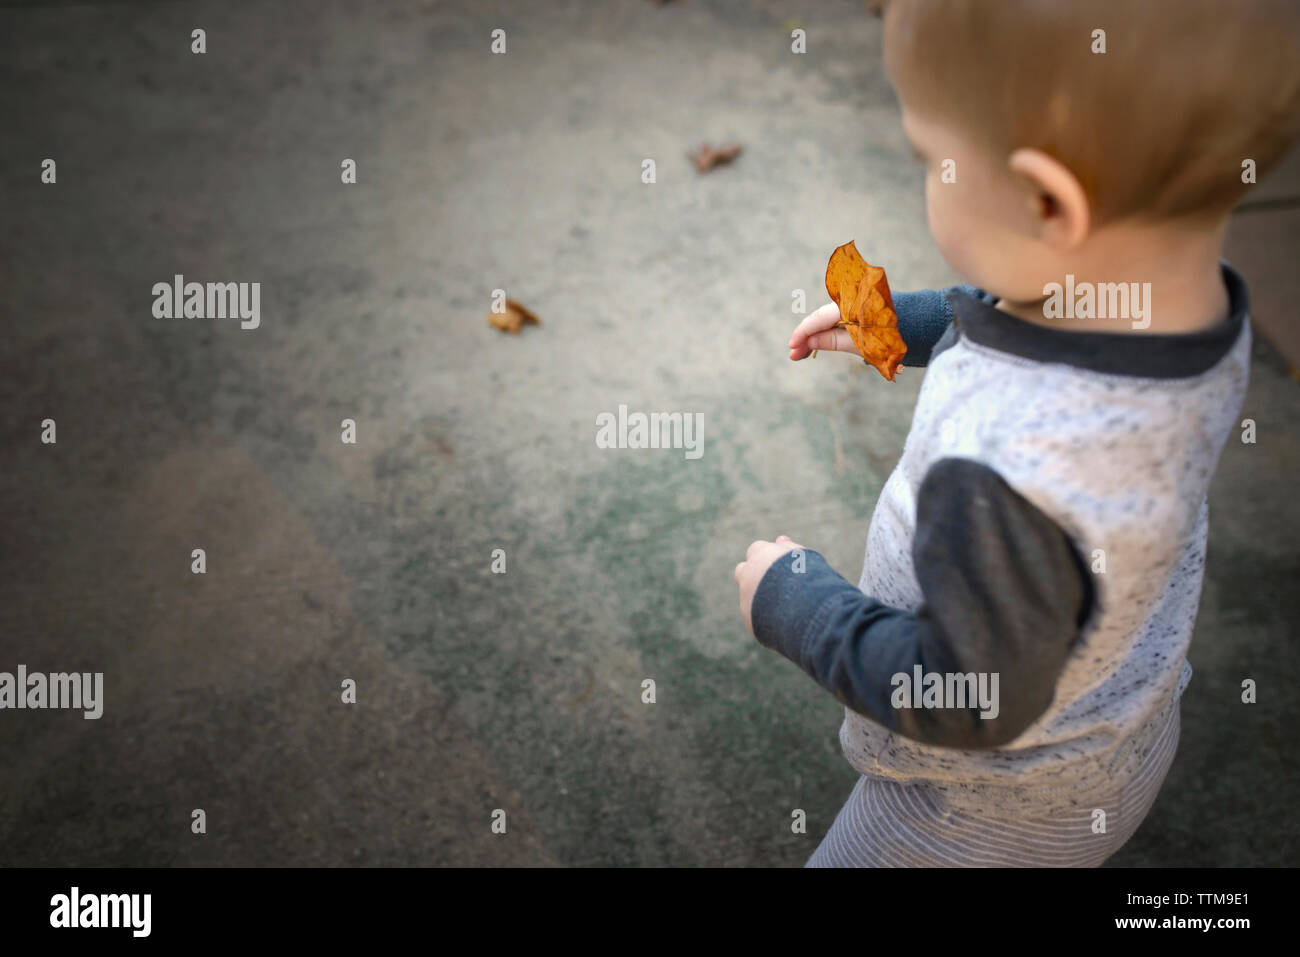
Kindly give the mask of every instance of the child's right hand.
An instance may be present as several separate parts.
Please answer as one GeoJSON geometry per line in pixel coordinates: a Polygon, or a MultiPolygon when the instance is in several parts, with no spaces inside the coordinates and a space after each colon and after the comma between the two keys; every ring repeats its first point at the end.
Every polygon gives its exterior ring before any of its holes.
{"type": "Polygon", "coordinates": [[[815,350],[836,351],[846,352],[859,355],[847,329],[838,325],[841,315],[837,303],[830,302],[806,316],[795,329],[789,341],[790,359],[796,361],[806,358],[815,350]]]}

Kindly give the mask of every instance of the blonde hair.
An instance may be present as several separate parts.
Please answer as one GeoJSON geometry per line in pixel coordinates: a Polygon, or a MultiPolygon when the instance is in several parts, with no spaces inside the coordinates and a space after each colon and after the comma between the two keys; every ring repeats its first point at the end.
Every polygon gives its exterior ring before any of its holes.
{"type": "Polygon", "coordinates": [[[1288,0],[889,0],[885,15],[885,60],[907,108],[954,124],[1000,161],[1020,146],[1039,149],[1066,165],[1086,189],[1096,222],[1125,218],[1216,217],[1227,213],[1250,187],[1242,181],[1244,160],[1254,160],[1258,177],[1274,164],[1300,132],[1300,3],[1288,0]],[[1105,52],[1093,52],[1099,30],[1104,31],[1105,52]]]}

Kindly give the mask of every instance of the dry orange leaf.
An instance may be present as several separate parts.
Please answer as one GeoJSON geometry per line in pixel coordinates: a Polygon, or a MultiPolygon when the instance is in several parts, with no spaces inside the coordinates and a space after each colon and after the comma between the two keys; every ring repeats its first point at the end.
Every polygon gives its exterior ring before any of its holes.
{"type": "Polygon", "coordinates": [[[487,320],[489,324],[502,331],[517,335],[525,323],[540,324],[540,320],[533,312],[514,300],[506,298],[505,305],[505,311],[501,313],[490,312],[487,320]]]}
{"type": "Polygon", "coordinates": [[[705,143],[693,151],[687,153],[688,157],[694,162],[698,172],[706,172],[717,165],[729,163],[743,151],[741,145],[735,144],[714,148],[705,143]]]}
{"type": "Polygon", "coordinates": [[[898,330],[898,323],[884,269],[869,265],[857,251],[853,241],[833,251],[827,266],[826,289],[839,308],[841,316],[840,325],[845,326],[860,355],[889,381],[893,381],[902,367],[901,363],[907,348],[898,330]]]}

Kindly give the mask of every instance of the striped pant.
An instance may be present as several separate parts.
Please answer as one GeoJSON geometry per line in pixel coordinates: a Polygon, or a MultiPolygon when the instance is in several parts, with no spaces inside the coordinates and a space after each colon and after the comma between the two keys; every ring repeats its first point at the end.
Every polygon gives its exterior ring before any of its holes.
{"type": "Polygon", "coordinates": [[[1009,814],[994,807],[979,812],[951,807],[940,791],[924,783],[906,783],[864,774],[805,867],[1097,867],[1114,854],[1136,831],[1151,808],[1172,763],[1180,734],[1179,708],[1175,705],[1168,721],[1140,762],[1138,773],[1111,798],[1088,806],[1056,810],[1041,815],[1009,814]],[[1094,807],[1105,811],[1105,833],[1094,833],[1094,807]]]}

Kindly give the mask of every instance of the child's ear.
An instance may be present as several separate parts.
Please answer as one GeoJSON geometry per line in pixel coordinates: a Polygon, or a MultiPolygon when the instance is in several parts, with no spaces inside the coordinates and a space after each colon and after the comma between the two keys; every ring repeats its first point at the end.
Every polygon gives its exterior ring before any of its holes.
{"type": "Polygon", "coordinates": [[[1008,166],[1025,191],[1030,205],[1029,217],[1040,238],[1062,252],[1078,247],[1087,236],[1091,225],[1091,212],[1086,192],[1074,174],[1056,159],[1037,149],[1022,148],[1014,151],[1008,159],[1008,166]]]}

